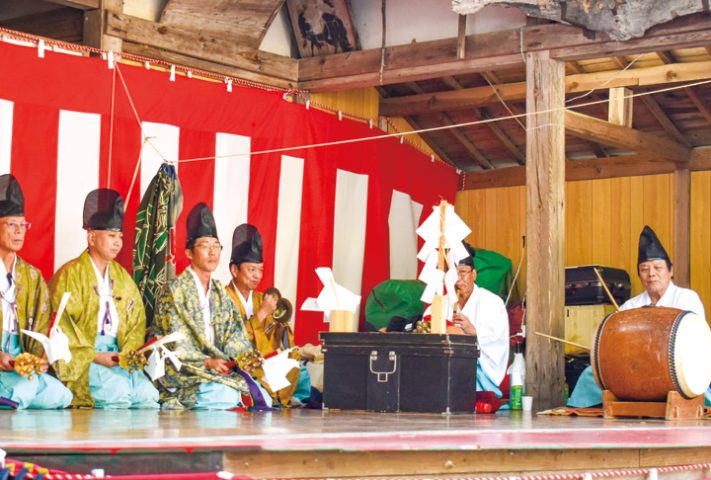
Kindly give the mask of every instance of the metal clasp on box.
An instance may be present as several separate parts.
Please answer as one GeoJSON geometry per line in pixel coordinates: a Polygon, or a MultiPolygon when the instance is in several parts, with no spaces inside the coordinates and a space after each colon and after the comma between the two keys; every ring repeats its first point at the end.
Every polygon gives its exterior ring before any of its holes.
{"type": "Polygon", "coordinates": [[[369,368],[371,373],[377,375],[377,383],[387,383],[389,375],[395,373],[397,369],[397,356],[395,351],[390,351],[388,355],[388,360],[393,363],[392,369],[389,371],[374,371],[374,362],[377,362],[378,356],[378,352],[374,349],[370,354],[370,363],[369,368]]]}

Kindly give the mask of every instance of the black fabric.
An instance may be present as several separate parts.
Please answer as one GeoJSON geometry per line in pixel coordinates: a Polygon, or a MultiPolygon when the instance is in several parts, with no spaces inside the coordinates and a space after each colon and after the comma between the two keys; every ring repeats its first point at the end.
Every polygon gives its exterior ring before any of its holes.
{"type": "Polygon", "coordinates": [[[665,260],[668,266],[671,266],[671,261],[666,251],[653,230],[649,226],[645,226],[640,235],[638,253],[638,265],[649,260],[665,260]]]}
{"type": "Polygon", "coordinates": [[[474,258],[476,255],[475,249],[470,244],[466,242],[462,242],[469,255],[459,261],[458,265],[470,266],[473,270],[475,267],[474,262],[474,258]]]}
{"type": "Polygon", "coordinates": [[[9,174],[0,175],[0,217],[15,216],[24,216],[24,196],[19,183],[13,175],[9,174]]]}
{"type": "Polygon", "coordinates": [[[263,263],[263,258],[262,237],[256,227],[250,224],[241,224],[233,231],[231,258],[229,263],[237,265],[245,262],[256,263],[263,263]]]}
{"type": "Polygon", "coordinates": [[[187,237],[186,248],[192,248],[197,238],[204,237],[209,237],[218,238],[215,221],[212,212],[203,201],[193,207],[188,216],[187,221],[187,237]]]}
{"type": "Polygon", "coordinates": [[[116,190],[102,188],[94,190],[89,193],[85,200],[83,214],[83,228],[89,230],[103,230],[122,231],[124,215],[124,203],[120,194],[116,190]]]}

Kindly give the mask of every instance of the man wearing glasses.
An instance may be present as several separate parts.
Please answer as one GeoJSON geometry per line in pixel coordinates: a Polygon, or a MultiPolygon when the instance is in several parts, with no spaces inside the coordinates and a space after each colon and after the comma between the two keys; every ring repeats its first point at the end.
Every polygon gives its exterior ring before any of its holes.
{"type": "Polygon", "coordinates": [[[504,304],[500,297],[476,285],[477,270],[474,263],[475,249],[465,242],[465,246],[470,255],[460,261],[457,267],[458,278],[455,284],[458,300],[453,317],[454,326],[448,328],[448,332],[455,334],[476,335],[478,340],[481,352],[477,364],[476,391],[491,391],[499,398],[503,395],[499,387],[505,375],[509,354],[509,326],[508,315],[504,304]]]}
{"type": "Polygon", "coordinates": [[[254,354],[239,313],[221,283],[212,276],[219,263],[222,246],[218,238],[214,218],[208,206],[200,202],[190,212],[187,219],[187,231],[186,254],[191,263],[166,289],[157,304],[156,326],[161,335],[182,332],[185,338],[175,344],[175,351],[182,364],[178,371],[171,362],[166,362],[166,375],[157,381],[160,389],[162,409],[229,409],[241,407],[271,408],[271,398],[248,373],[235,369],[235,363],[242,355],[254,354]]]}
{"type": "Polygon", "coordinates": [[[53,305],[57,309],[65,292],[72,294],[59,323],[69,340],[73,359],[68,363],[60,362],[58,373],[60,378],[74,393],[73,406],[114,409],[119,408],[158,408],[158,391],[141,370],[130,372],[119,366],[118,353],[137,349],[145,342],[146,326],[145,310],[137,287],[131,276],[115,259],[124,244],[122,231],[124,212],[123,200],[118,192],[110,189],[98,189],[89,193],[85,200],[83,215],[83,227],[87,232],[88,248],[77,258],[67,263],[56,272],[50,283],[53,305]]]}
{"type": "Polygon", "coordinates": [[[47,365],[42,366],[43,373],[34,376],[31,380],[16,373],[13,368],[16,357],[25,351],[41,357],[44,353],[40,344],[24,334],[21,330],[29,330],[47,334],[51,314],[49,292],[40,271],[19,257],[16,253],[23,247],[26,231],[31,227],[24,217],[24,195],[18,182],[11,174],[0,175],[0,289],[2,340],[0,347],[0,395],[18,404],[18,408],[49,409],[66,408],[72,400],[72,394],[60,381],[46,373],[47,365]]]}

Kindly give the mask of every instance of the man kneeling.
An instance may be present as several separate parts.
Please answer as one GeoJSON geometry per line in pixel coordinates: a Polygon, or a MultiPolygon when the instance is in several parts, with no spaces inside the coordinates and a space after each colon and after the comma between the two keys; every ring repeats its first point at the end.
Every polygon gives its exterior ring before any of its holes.
{"type": "Polygon", "coordinates": [[[200,203],[191,210],[187,220],[187,234],[186,254],[191,262],[190,266],[167,287],[158,304],[156,319],[157,328],[162,335],[181,331],[185,338],[176,344],[175,351],[183,366],[178,372],[170,362],[166,362],[166,375],[158,381],[163,409],[195,408],[200,409],[229,409],[241,406],[272,407],[271,398],[248,374],[235,369],[233,364],[241,355],[253,353],[252,347],[244,331],[244,325],[236,308],[220,282],[211,277],[218,265],[222,246],[219,241],[213,216],[206,204],[200,203]]]}

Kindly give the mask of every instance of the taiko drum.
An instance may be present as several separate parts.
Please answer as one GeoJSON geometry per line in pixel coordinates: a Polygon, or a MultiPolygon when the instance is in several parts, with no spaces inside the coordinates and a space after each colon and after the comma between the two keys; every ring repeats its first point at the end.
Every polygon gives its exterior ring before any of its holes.
{"type": "Polygon", "coordinates": [[[602,389],[611,391],[618,399],[629,401],[665,401],[669,391],[676,391],[688,400],[704,393],[711,383],[711,331],[705,319],[692,312],[666,307],[644,307],[613,313],[605,318],[596,332],[591,353],[591,363],[595,380],[602,389]]]}

